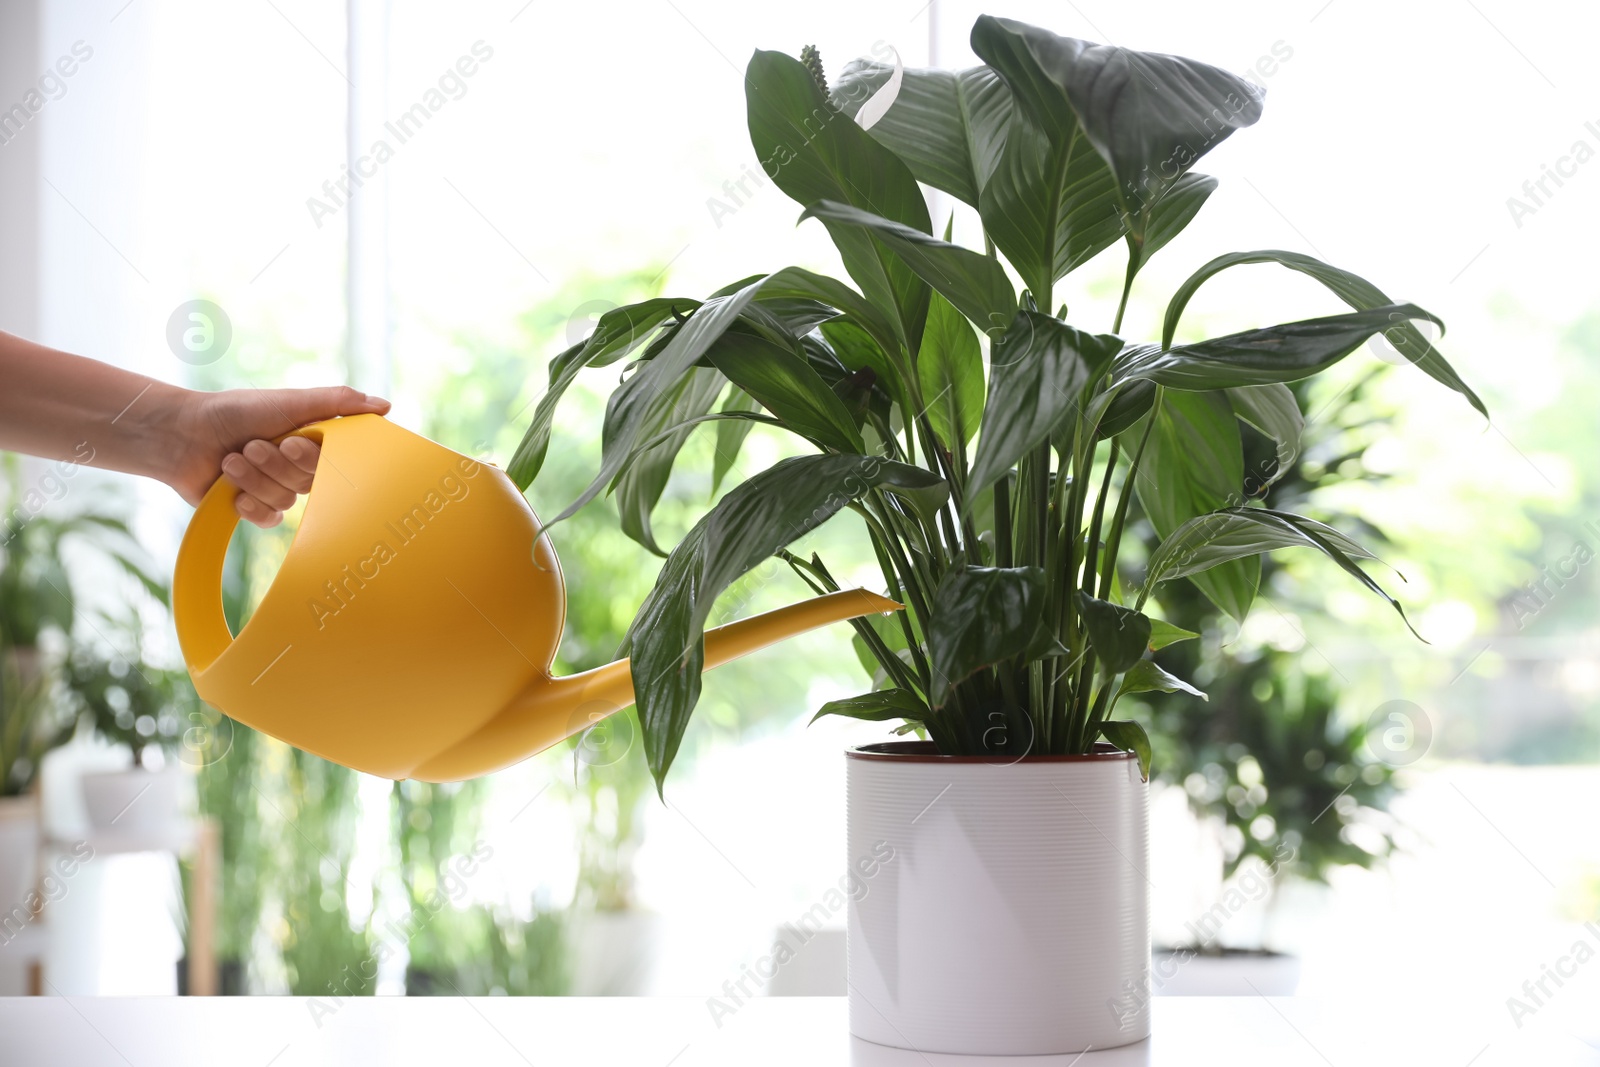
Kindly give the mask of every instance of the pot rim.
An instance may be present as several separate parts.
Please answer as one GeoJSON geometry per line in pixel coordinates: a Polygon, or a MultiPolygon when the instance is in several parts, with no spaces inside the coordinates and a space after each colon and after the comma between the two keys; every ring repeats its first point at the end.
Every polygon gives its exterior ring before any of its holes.
{"type": "Polygon", "coordinates": [[[1103,762],[1115,760],[1137,760],[1136,753],[1120,750],[1104,742],[1096,742],[1093,752],[1085,754],[1049,754],[1014,757],[979,755],[946,755],[939,753],[931,740],[879,742],[847,748],[844,753],[848,759],[902,763],[965,764],[980,764],[998,766],[1082,762],[1103,762]]]}

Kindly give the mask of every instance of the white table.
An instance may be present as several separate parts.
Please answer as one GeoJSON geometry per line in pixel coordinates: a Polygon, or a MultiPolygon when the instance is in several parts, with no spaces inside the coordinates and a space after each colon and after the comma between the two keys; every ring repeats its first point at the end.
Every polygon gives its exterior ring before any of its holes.
{"type": "Polygon", "coordinates": [[[1390,1063],[1416,1067],[1540,1067],[1600,1063],[1600,1031],[1584,1032],[1549,1015],[1520,1029],[1481,1010],[1425,1013],[1412,1004],[1332,1005],[1296,998],[1162,998],[1155,1000],[1155,1038],[1135,1046],[1072,1057],[973,1059],[887,1049],[848,1037],[846,1002],[839,998],[764,998],[748,1002],[718,1029],[703,1000],[688,998],[349,998],[340,1003],[299,998],[38,998],[0,998],[0,1065],[107,1067],[299,1067],[303,1065],[426,1064],[435,1067],[545,1067],[551,1065],[670,1067],[803,1065],[807,1067],[949,1067],[983,1064],[1011,1067],[1156,1065],[1367,1067],[1390,1063]]]}

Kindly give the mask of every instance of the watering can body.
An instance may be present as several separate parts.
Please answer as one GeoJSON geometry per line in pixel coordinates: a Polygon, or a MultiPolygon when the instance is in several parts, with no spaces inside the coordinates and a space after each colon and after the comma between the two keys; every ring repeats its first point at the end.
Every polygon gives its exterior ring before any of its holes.
{"type": "MultiPolygon", "coordinates": [[[[416,435],[374,414],[322,422],[294,431],[321,444],[321,456],[299,528],[270,588],[239,635],[230,634],[221,606],[222,564],[236,520],[233,485],[220,479],[198,507],[180,548],[173,587],[174,614],[183,654],[200,697],[244,724],[335,762],[383,777],[449,781],[474,777],[521,761],[634,701],[626,660],[563,679],[549,673],[565,621],[565,590],[556,554],[523,496],[501,471],[416,435]]],[[[807,628],[899,606],[865,591],[852,589],[707,632],[706,661],[709,667],[807,628]]]]}

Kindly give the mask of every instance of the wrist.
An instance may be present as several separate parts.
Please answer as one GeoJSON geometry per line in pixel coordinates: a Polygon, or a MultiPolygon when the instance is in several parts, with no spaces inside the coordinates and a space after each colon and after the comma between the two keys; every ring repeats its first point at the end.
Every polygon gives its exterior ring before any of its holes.
{"type": "Polygon", "coordinates": [[[199,393],[161,381],[151,381],[144,393],[114,422],[124,430],[129,460],[130,472],[154,478],[182,492],[188,468],[196,455],[199,393]]]}

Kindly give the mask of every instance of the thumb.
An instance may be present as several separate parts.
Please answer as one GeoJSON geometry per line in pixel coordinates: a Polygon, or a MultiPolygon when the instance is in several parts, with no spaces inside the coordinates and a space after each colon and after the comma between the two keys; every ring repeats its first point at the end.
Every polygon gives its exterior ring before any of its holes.
{"type": "Polygon", "coordinates": [[[331,386],[318,388],[275,390],[272,400],[278,411],[298,426],[333,417],[370,413],[386,414],[391,404],[383,398],[367,395],[349,386],[331,386]]]}

